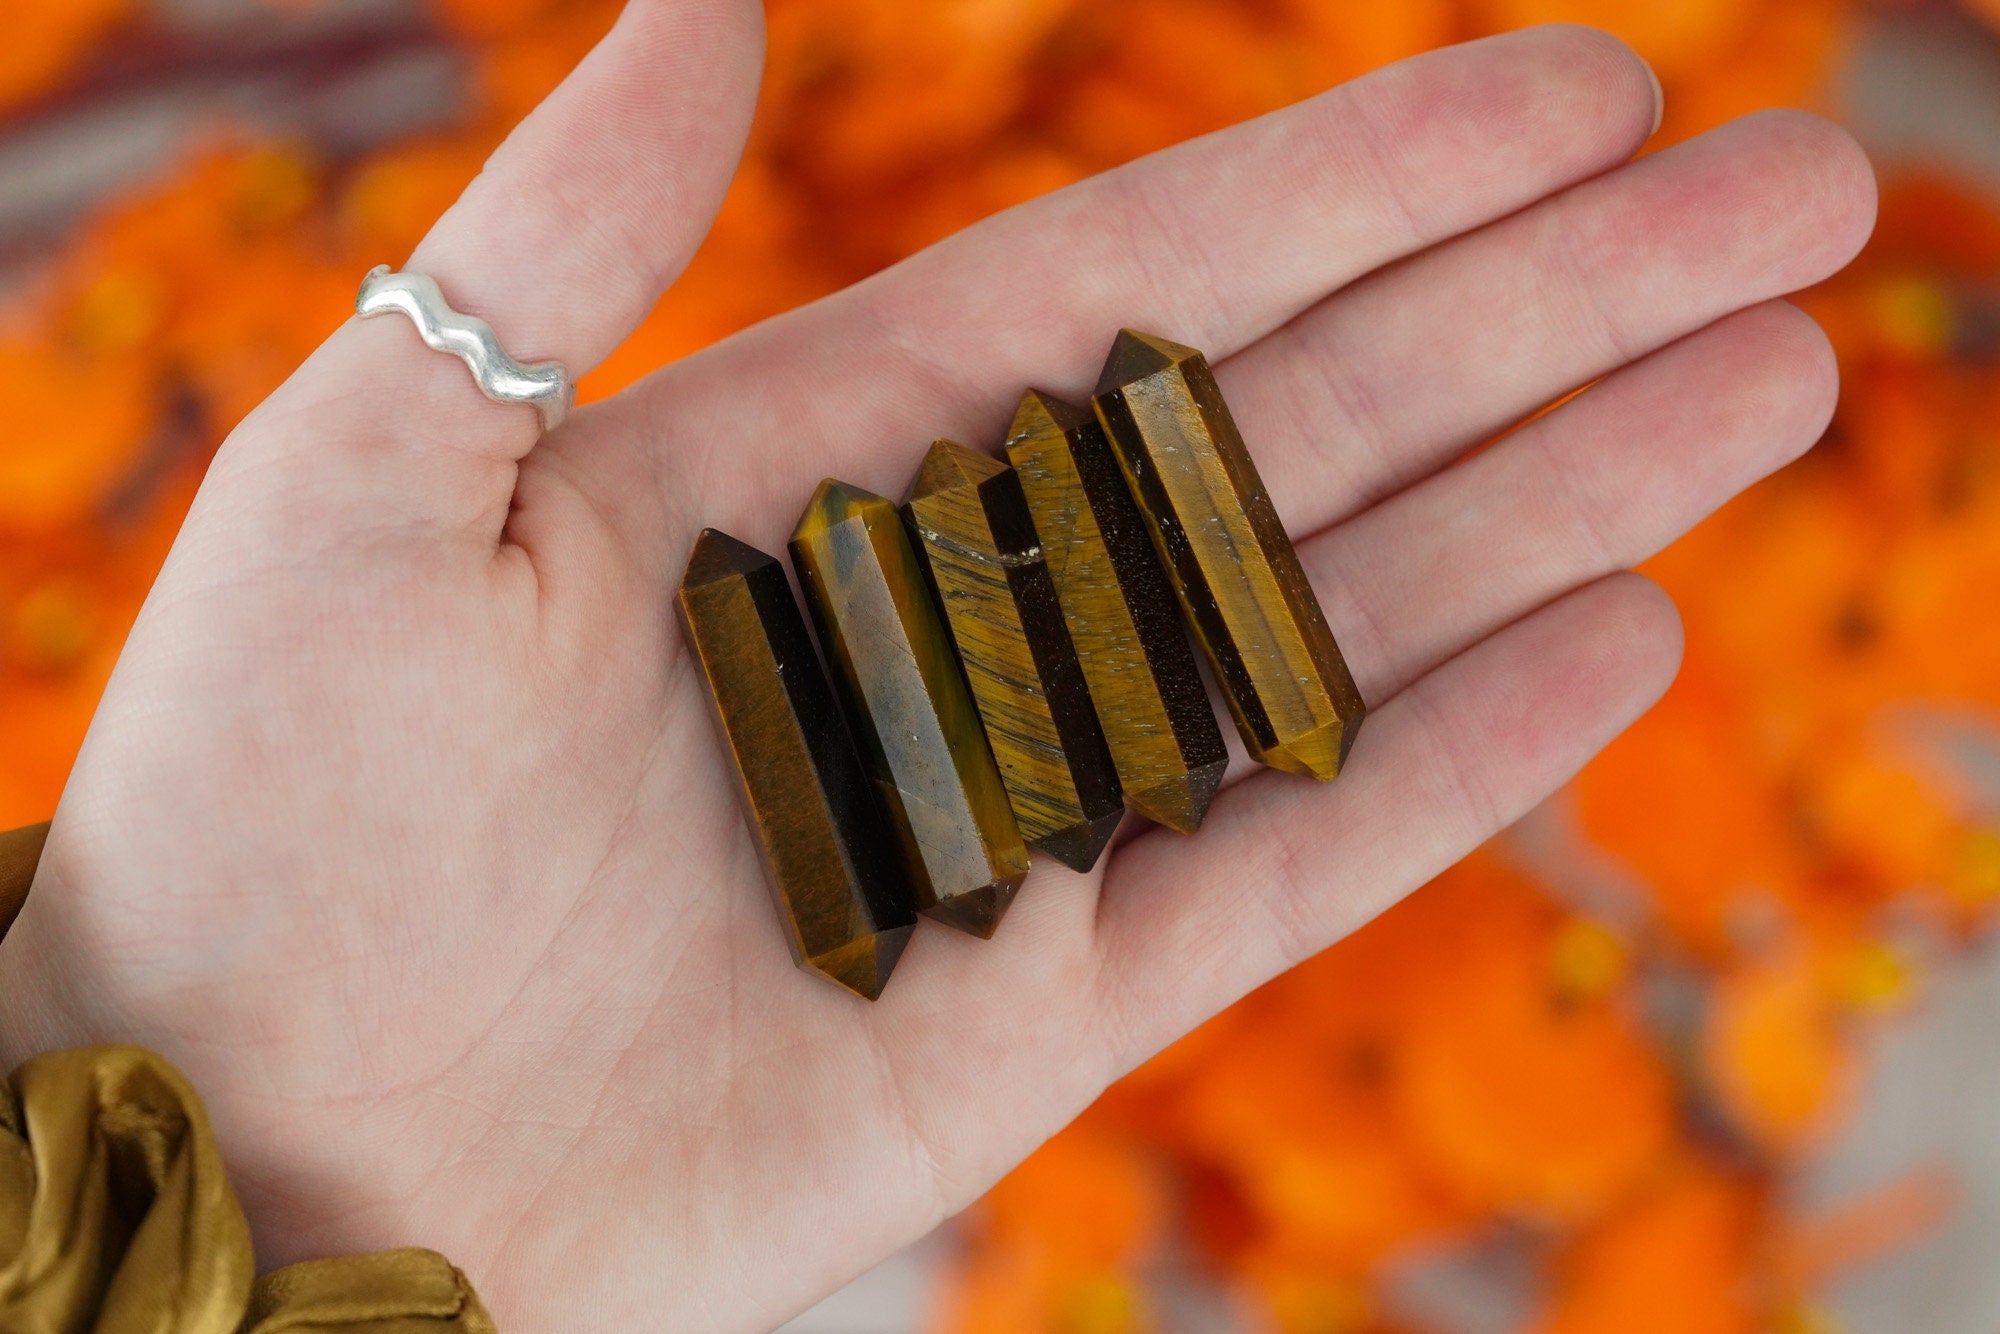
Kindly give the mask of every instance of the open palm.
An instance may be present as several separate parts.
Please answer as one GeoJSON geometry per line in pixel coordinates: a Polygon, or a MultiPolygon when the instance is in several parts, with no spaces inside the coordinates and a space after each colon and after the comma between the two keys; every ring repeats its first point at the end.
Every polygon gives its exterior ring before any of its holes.
{"type": "MultiPolygon", "coordinates": [[[[65,793],[36,891],[0,958],[0,1054],[103,1039],[144,1042],[179,1062],[206,1096],[267,1261],[418,1243],[449,1253],[510,1329],[767,1328],[962,1207],[1126,1070],[1235,998],[1364,922],[1543,798],[1658,695],[1677,666],[1678,622],[1661,592],[1625,570],[1817,437],[1835,396],[1832,354],[1811,321],[1776,299],[1845,263],[1871,225],[1869,169],[1841,132],[1799,113],[1762,114],[1634,163],[1657,112],[1645,66],[1601,33],[1549,27],[1434,53],[997,216],[870,280],[666,368],[537,442],[533,411],[488,403],[402,321],[349,322],[225,443],[132,636],[65,793]],[[1041,860],[992,942],[924,925],[876,1006],[793,968],[671,600],[683,559],[704,524],[776,550],[821,475],[897,495],[934,435],[992,448],[1026,385],[1080,396],[1121,324],[1207,349],[1373,712],[1338,784],[1240,772],[1194,839],[1154,831],[1126,841],[1090,876],[1041,860]],[[1592,390],[1475,456],[1466,449],[1542,403],[1601,376],[1592,390]]],[[[642,318],[697,245],[731,174],[753,102],[760,28],[750,0],[638,0],[605,42],[510,141],[410,260],[521,354],[592,367],[642,318]]]]}

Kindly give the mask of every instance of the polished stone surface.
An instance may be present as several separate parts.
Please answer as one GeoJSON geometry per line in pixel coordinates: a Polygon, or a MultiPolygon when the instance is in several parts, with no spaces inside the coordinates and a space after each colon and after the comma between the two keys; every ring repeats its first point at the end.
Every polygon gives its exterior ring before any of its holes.
{"type": "Polygon", "coordinates": [[[1274,767],[1328,781],[1337,775],[1365,713],[1362,700],[1294,551],[1203,355],[1191,348],[1128,330],[1117,338],[1097,388],[1095,407],[1249,750],[1255,758],[1274,767]]]}
{"type": "Polygon", "coordinates": [[[892,818],[922,913],[977,935],[990,937],[1028,870],[1028,855],[963,673],[896,504],[864,490],[831,480],[822,483],[795,530],[790,551],[867,768],[892,818]]]}
{"type": "Polygon", "coordinates": [[[1080,664],[1103,729],[1128,808],[1145,817],[1186,833],[1199,827],[1226,769],[1227,752],[1178,611],[1174,592],[1105,434],[1090,410],[1032,390],[1023,396],[1005,447],[1023,490],[1080,664]]]}
{"type": "Polygon", "coordinates": [[[710,528],[697,538],[676,602],[690,650],[703,672],[794,952],[801,964],[872,1000],[879,996],[917,921],[909,879],[898,857],[888,821],[844,724],[779,561],[710,528]]]}
{"type": "Polygon", "coordinates": [[[933,445],[913,483],[904,511],[972,692],[1023,838],[1078,871],[1089,871],[1108,844],[1124,813],[1119,781],[1018,480],[1012,467],[954,442],[942,439],[933,445]]]}

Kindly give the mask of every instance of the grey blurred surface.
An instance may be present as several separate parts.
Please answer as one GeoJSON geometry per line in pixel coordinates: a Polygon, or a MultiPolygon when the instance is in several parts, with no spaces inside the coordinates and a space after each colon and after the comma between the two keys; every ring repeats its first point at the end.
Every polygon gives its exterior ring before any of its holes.
{"type": "Polygon", "coordinates": [[[333,0],[289,9],[254,0],[164,0],[148,9],[148,25],[137,38],[114,46],[85,82],[0,124],[0,290],[5,286],[5,268],[26,265],[95,201],[174,162],[183,146],[206,135],[249,132],[310,143],[329,160],[344,159],[386,139],[451,121],[463,98],[458,55],[431,32],[414,0],[333,0]]]}
{"type": "Polygon", "coordinates": [[[1939,1233],[1841,1279],[1829,1296],[1845,1327],[1857,1334],[1991,1334],[2000,1327],[2000,1084],[2000,959],[1992,941],[1942,966],[1917,1013],[1875,1035],[1871,1073],[1861,1105],[1830,1152],[1818,1158],[1800,1184],[1799,1201],[1807,1210],[1828,1206],[1915,1173],[1944,1167],[1959,1189],[1952,1216],[1939,1233]]]}
{"type": "Polygon", "coordinates": [[[804,1314],[781,1327],[784,1334],[889,1334],[923,1329],[927,1311],[932,1309],[940,1264],[947,1239],[935,1234],[881,1263],[804,1314]]]}
{"type": "Polygon", "coordinates": [[[1878,160],[1891,163],[1937,160],[2000,184],[2000,47],[1989,28],[1945,6],[1916,6],[1871,25],[1838,91],[1846,121],[1856,128],[1878,160]]]}

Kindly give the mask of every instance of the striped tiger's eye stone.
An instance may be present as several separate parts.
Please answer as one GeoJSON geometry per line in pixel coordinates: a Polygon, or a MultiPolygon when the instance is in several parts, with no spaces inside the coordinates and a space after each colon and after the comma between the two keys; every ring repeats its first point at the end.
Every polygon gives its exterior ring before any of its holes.
{"type": "Polygon", "coordinates": [[[1126,329],[1116,340],[1097,388],[1095,406],[1251,755],[1267,765],[1327,781],[1337,776],[1362,721],[1365,707],[1296,555],[1201,352],[1126,329]]]}
{"type": "Polygon", "coordinates": [[[1166,574],[1108,441],[1091,410],[1030,390],[1020,403],[1005,447],[1023,491],[1080,665],[1104,732],[1128,808],[1183,833],[1198,828],[1223,778],[1228,756],[1166,574]]]}
{"type": "Polygon", "coordinates": [[[1024,840],[1080,871],[1089,871],[1111,839],[1124,813],[1118,778],[1051,580],[1019,480],[1009,466],[949,440],[938,440],[914,480],[904,511],[965,674],[1024,840]]]}
{"type": "Polygon", "coordinates": [[[676,605],[691,649],[702,669],[795,956],[801,964],[872,1000],[880,995],[917,921],[908,879],[897,857],[888,822],[853,746],[779,561],[711,528],[698,537],[679,589],[676,605]]]}
{"type": "Polygon", "coordinates": [[[879,496],[829,479],[822,483],[794,532],[791,549],[809,607],[853,723],[863,762],[883,799],[913,881],[919,912],[984,938],[992,934],[1028,870],[1028,856],[965,679],[896,505],[879,496]]]}

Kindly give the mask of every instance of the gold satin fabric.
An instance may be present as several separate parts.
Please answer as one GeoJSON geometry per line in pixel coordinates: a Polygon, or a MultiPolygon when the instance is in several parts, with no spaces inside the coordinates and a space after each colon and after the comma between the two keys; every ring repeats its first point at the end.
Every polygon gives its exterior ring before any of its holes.
{"type": "MultiPolygon", "coordinates": [[[[173,1066],[145,1049],[103,1045],[45,1054],[23,1063],[0,1088],[0,1334],[494,1334],[494,1324],[465,1277],[434,1251],[410,1249],[291,1265],[258,1279],[247,1224],[225,1173],[201,1100],[173,1066]]],[[[0,834],[0,935],[25,897],[47,827],[0,834]]]]}
{"type": "Polygon", "coordinates": [[[49,832],[49,824],[42,824],[0,833],[0,939],[4,937],[25,900],[49,832]]]}

